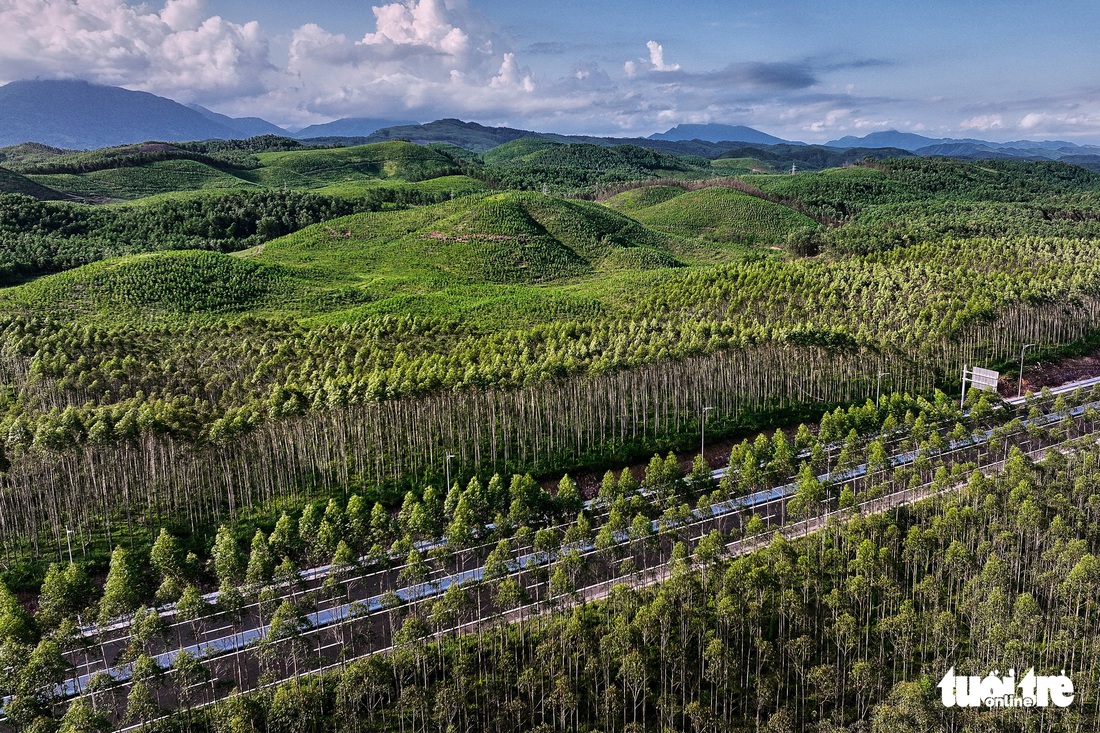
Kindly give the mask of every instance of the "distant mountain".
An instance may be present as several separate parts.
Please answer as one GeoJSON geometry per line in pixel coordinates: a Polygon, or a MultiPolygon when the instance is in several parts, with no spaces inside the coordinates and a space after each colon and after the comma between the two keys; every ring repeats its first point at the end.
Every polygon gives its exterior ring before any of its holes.
{"type": "Polygon", "coordinates": [[[974,140],[959,140],[928,137],[913,133],[900,132],[895,130],[890,130],[871,133],[863,137],[847,136],[824,144],[828,147],[847,148],[863,147],[870,148],[879,148],[890,147],[913,151],[929,146],[963,142],[980,144],[984,141],[974,140]]]}
{"type": "Polygon", "coordinates": [[[862,137],[847,136],[824,144],[829,147],[844,148],[881,148],[890,147],[904,149],[922,155],[939,155],[957,157],[989,157],[1029,158],[1037,156],[1049,159],[1057,159],[1067,154],[1091,154],[1100,152],[1100,148],[1093,146],[1081,146],[1071,142],[1055,140],[1040,141],[1020,140],[1002,143],[970,138],[932,138],[917,134],[890,130],[871,133],[862,137]]]}
{"type": "MultiPolygon", "coordinates": [[[[603,146],[633,145],[656,150],[675,155],[693,155],[712,158],[719,157],[732,146],[745,144],[734,141],[717,143],[701,140],[676,141],[636,138],[602,137],[541,132],[505,127],[493,127],[455,119],[443,119],[423,124],[384,128],[356,142],[377,142],[394,139],[403,139],[418,143],[448,143],[472,152],[481,153],[500,145],[524,138],[532,138],[572,144],[589,144],[603,146]]],[[[352,143],[351,139],[340,142],[352,143]]]]}
{"type": "Polygon", "coordinates": [[[416,125],[416,122],[374,118],[344,118],[328,123],[312,125],[290,134],[297,139],[342,137],[346,138],[367,137],[381,129],[390,127],[416,125]]]}
{"type": "Polygon", "coordinates": [[[151,94],[80,81],[53,80],[49,81],[16,81],[0,87],[0,147],[31,141],[68,149],[91,149],[154,140],[171,142],[210,139],[231,139],[241,137],[239,132],[171,100],[151,94]]]}
{"type": "Polygon", "coordinates": [[[196,104],[186,105],[209,119],[237,132],[236,136],[244,139],[262,135],[269,135],[288,136],[287,130],[258,117],[234,118],[214,112],[196,104]]]}
{"type": "Polygon", "coordinates": [[[652,140],[677,141],[699,140],[717,143],[722,142],[736,142],[752,144],[805,144],[795,141],[789,141],[767,134],[746,126],[710,123],[708,124],[680,124],[663,133],[658,133],[648,136],[652,140]]]}

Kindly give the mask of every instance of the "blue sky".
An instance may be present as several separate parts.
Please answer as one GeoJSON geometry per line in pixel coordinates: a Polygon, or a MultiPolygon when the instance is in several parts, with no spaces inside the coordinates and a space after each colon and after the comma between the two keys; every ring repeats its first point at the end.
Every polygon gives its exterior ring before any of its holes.
{"type": "Polygon", "coordinates": [[[1054,138],[1100,143],[1100,46],[1093,37],[1100,26],[1100,2],[904,2],[734,1],[562,0],[552,3],[523,0],[326,0],[314,4],[281,0],[155,0],[141,5],[114,0],[0,0],[0,26],[9,31],[0,46],[0,81],[38,77],[77,77],[149,91],[235,115],[259,115],[283,125],[300,126],[351,115],[426,121],[446,116],[533,129],[612,135],[651,134],[685,121],[744,124],[787,138],[815,142],[893,128],[931,135],[1005,140],[1054,138]]]}

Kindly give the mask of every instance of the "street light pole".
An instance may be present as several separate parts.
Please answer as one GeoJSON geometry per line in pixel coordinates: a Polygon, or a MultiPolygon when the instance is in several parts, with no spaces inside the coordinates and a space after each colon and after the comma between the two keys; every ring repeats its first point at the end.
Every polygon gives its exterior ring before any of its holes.
{"type": "Polygon", "coordinates": [[[1018,388],[1018,397],[1022,397],[1022,386],[1024,370],[1024,354],[1027,348],[1036,346],[1038,345],[1033,343],[1031,344],[1026,344],[1021,348],[1020,359],[1020,366],[1018,388]]]}
{"type": "Polygon", "coordinates": [[[701,426],[701,442],[700,455],[706,464],[705,453],[705,426],[707,413],[715,408],[707,406],[702,409],[701,426]]]}
{"type": "Polygon", "coordinates": [[[876,380],[876,397],[875,404],[876,410],[879,408],[881,391],[881,381],[884,376],[889,376],[890,374],[888,371],[883,373],[878,373],[876,380]]]}
{"type": "Polygon", "coordinates": [[[446,486],[445,490],[449,491],[451,487],[450,475],[450,463],[451,459],[456,455],[447,453],[445,457],[446,486]]]}

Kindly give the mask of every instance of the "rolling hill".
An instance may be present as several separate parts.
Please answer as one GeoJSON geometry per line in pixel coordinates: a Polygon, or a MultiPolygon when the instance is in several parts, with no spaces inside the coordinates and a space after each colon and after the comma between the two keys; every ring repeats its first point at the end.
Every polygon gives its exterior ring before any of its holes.
{"type": "Polygon", "coordinates": [[[657,186],[637,189],[609,199],[606,203],[627,213],[633,218],[653,229],[682,237],[701,238],[711,241],[750,244],[776,244],[784,241],[787,235],[796,229],[817,226],[815,221],[787,207],[728,188],[713,186],[694,191],[685,191],[677,187],[657,186]]]}

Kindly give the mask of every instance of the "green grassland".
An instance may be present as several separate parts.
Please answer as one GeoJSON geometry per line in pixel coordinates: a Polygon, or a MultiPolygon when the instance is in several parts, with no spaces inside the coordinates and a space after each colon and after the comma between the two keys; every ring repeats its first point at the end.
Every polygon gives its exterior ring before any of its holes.
{"type": "Polygon", "coordinates": [[[717,242],[737,242],[749,244],[772,244],[783,242],[788,234],[796,229],[817,226],[815,221],[785,206],[727,188],[715,186],[689,192],[661,187],[644,198],[646,189],[641,189],[614,197],[607,202],[611,206],[623,205],[632,217],[653,229],[682,237],[699,238],[717,242]],[[652,205],[640,206],[642,200],[652,205]]]}

